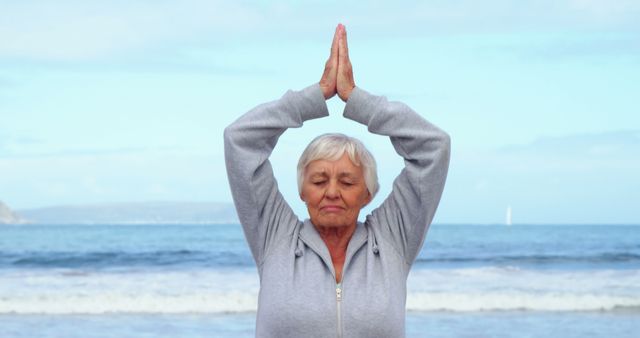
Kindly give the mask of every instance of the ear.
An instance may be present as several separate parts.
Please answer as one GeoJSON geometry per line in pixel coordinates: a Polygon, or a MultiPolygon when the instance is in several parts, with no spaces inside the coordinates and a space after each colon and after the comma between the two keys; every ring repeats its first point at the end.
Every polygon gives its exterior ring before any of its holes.
{"type": "Polygon", "coordinates": [[[305,196],[304,198],[303,192],[300,192],[299,196],[302,201],[306,203],[305,196]]]}
{"type": "Polygon", "coordinates": [[[372,201],[372,197],[371,193],[370,193],[367,188],[367,195],[362,206],[363,207],[367,205],[372,201]]]}

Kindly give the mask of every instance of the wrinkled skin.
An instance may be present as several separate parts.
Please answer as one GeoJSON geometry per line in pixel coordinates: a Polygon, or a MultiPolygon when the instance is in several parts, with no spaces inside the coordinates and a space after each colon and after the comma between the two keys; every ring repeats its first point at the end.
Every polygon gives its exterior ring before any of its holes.
{"type": "Polygon", "coordinates": [[[325,99],[329,99],[336,94],[346,103],[355,85],[352,66],[349,57],[346,30],[345,25],[339,24],[336,28],[331,48],[330,56],[325,64],[325,68],[321,79],[319,83],[325,99]]]}
{"type": "MultiPolygon", "coordinates": [[[[357,219],[361,208],[370,202],[371,196],[366,187],[362,168],[355,165],[345,153],[341,158],[335,161],[321,160],[313,161],[306,166],[300,198],[306,203],[311,221],[326,244],[331,256],[336,276],[336,281],[340,282],[342,278],[342,272],[348,244],[357,226],[357,219]]],[[[337,94],[344,102],[348,100],[355,86],[352,67],[349,58],[345,25],[339,24],[336,28],[333,39],[329,58],[325,64],[325,68],[319,84],[326,101],[337,94]]]]}

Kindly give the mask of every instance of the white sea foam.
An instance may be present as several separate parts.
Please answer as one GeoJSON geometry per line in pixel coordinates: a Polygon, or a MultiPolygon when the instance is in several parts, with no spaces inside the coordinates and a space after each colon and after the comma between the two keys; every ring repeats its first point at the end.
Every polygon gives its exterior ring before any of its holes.
{"type": "Polygon", "coordinates": [[[608,311],[625,308],[629,309],[640,310],[640,297],[629,297],[602,295],[580,294],[556,294],[552,293],[546,294],[519,292],[494,292],[469,294],[463,293],[418,293],[409,293],[407,300],[407,310],[412,311],[451,311],[456,312],[479,311],[505,311],[520,310],[543,311],[608,311]]]}
{"type": "MultiPolygon", "coordinates": [[[[0,271],[0,314],[92,314],[115,313],[228,313],[256,311],[259,283],[255,269],[229,269],[225,270],[145,271],[97,272],[73,270],[32,270],[0,271]]],[[[557,271],[523,270],[515,268],[481,268],[426,270],[416,270],[411,273],[408,284],[407,307],[408,311],[492,311],[496,310],[569,311],[608,311],[623,308],[640,312],[640,270],[557,271]]]]}
{"type": "Polygon", "coordinates": [[[116,313],[156,313],[171,314],[194,313],[231,313],[255,311],[257,304],[257,294],[236,292],[221,293],[211,292],[206,294],[198,293],[183,294],[175,296],[145,293],[139,294],[122,294],[114,292],[106,292],[87,295],[55,295],[44,295],[0,300],[0,314],[93,314],[116,313]]]}

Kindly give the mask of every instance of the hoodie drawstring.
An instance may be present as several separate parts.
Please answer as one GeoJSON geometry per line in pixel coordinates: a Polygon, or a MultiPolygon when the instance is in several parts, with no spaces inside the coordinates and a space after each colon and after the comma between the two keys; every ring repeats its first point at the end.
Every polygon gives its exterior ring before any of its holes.
{"type": "Polygon", "coordinates": [[[370,240],[372,244],[372,252],[377,255],[379,252],[377,241],[374,233],[372,232],[374,231],[370,231],[370,240]]]}
{"type": "Polygon", "coordinates": [[[304,242],[298,237],[296,245],[296,248],[294,252],[296,257],[300,257],[303,256],[304,252],[303,247],[304,249],[304,242]]]}

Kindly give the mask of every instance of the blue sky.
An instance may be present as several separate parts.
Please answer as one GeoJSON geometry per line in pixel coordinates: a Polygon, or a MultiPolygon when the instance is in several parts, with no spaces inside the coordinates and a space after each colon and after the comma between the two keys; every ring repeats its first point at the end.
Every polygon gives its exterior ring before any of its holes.
{"type": "MultiPolygon", "coordinates": [[[[53,205],[156,200],[205,201],[231,201],[223,163],[222,129],[256,104],[279,98],[287,89],[300,89],[318,81],[327,57],[334,27],[339,22],[346,24],[356,84],[368,91],[402,101],[451,134],[453,142],[451,170],[435,222],[448,223],[503,223],[507,206],[512,206],[514,223],[640,223],[640,113],[636,95],[640,88],[640,3],[636,1],[421,1],[395,2],[281,1],[0,1],[0,196],[0,200],[17,209],[53,205]]],[[[336,98],[328,102],[332,116],[285,133],[271,159],[282,191],[299,215],[306,214],[295,188],[295,163],[304,146],[317,134],[337,130],[360,138],[371,148],[380,165],[381,194],[371,205],[379,204],[402,165],[387,139],[368,134],[363,127],[340,117],[344,104],[336,98]]]]}

